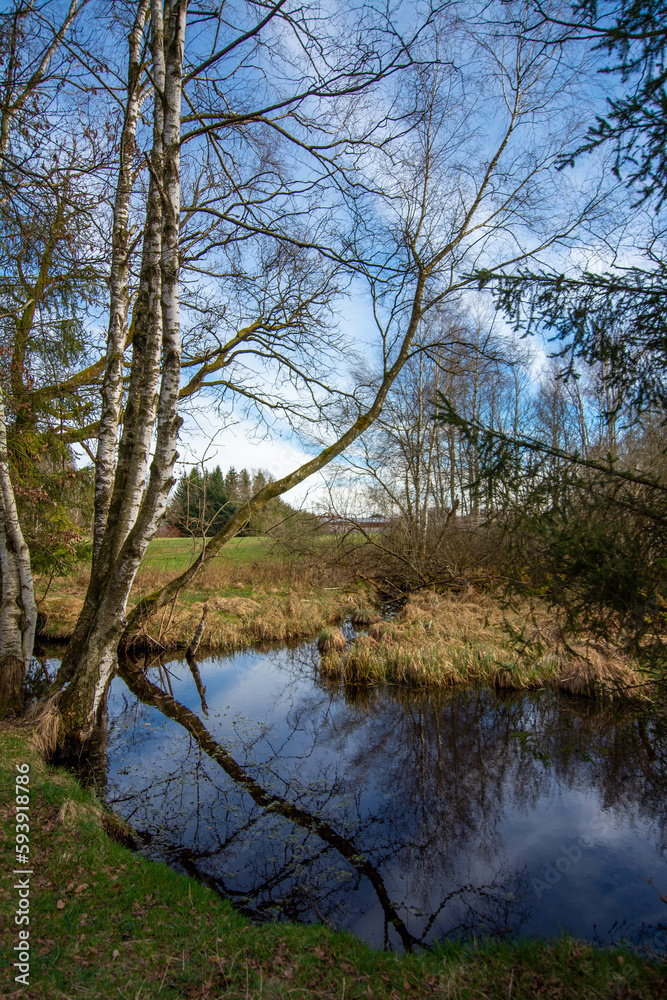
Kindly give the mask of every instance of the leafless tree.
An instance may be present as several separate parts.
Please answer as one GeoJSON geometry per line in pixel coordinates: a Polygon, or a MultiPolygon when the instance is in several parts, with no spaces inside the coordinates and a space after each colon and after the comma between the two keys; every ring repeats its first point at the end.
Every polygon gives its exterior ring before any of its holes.
{"type": "Polygon", "coordinates": [[[367,542],[382,555],[377,568],[391,574],[391,565],[403,580],[423,584],[460,575],[455,550],[464,555],[459,528],[463,522],[471,530],[478,521],[478,496],[471,488],[480,474],[479,457],[474,447],[456,428],[434,420],[441,394],[465,417],[508,432],[528,424],[533,403],[530,395],[529,352],[490,330],[494,314],[467,316],[462,312],[428,316],[415,340],[412,354],[390,392],[384,409],[371,430],[347,454],[339,469],[330,474],[331,508],[337,509],[336,496],[345,498],[351,531],[359,527],[356,512],[380,514],[385,522],[384,532],[366,532],[367,542]]]}

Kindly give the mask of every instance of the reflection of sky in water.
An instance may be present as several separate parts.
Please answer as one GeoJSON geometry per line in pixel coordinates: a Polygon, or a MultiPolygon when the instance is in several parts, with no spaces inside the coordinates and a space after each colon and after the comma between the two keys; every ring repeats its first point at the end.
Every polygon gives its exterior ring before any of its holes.
{"type": "Polygon", "coordinates": [[[497,700],[487,692],[432,695],[387,689],[351,697],[319,684],[310,646],[293,653],[255,651],[200,663],[209,714],[203,717],[194,681],[185,662],[169,664],[175,697],[201,717],[216,740],[255,781],[255,788],[279,796],[282,804],[268,812],[196,747],[184,730],[152,707],[135,703],[119,679],[110,694],[109,800],[135,827],[152,835],[148,851],[202,877],[252,912],[343,925],[378,947],[408,940],[430,942],[450,933],[553,934],[562,929],[601,942],[627,937],[664,947],[664,935],[655,928],[667,921],[667,909],[647,880],[664,894],[667,884],[664,829],[667,815],[665,743],[647,723],[627,715],[622,720],[598,715],[590,705],[545,694],[497,700]],[[296,823],[280,813],[286,802],[303,811],[296,823]],[[309,816],[329,825],[314,833],[309,816]]]}

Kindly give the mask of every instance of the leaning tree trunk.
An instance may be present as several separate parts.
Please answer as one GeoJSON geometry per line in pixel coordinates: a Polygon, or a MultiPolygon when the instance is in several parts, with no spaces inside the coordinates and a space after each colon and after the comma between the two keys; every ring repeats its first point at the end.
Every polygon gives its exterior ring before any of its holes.
{"type": "MultiPolygon", "coordinates": [[[[66,751],[88,744],[105,710],[107,691],[116,669],[118,643],[126,625],[125,612],[133,580],[163,515],[171,488],[179,427],[178,404],[180,357],[178,230],[180,214],[180,116],[183,54],[187,0],[174,0],[163,9],[162,0],[151,0],[151,34],[152,78],[154,86],[153,139],[140,286],[134,313],[131,369],[121,437],[104,528],[93,565],[85,602],[55,684],[63,693],[59,703],[60,741],[66,751]]],[[[105,378],[111,383],[116,377],[117,357],[109,350],[105,378]]],[[[112,404],[105,419],[117,420],[112,404]]]]}
{"type": "Polygon", "coordinates": [[[1,589],[0,610],[0,716],[21,713],[23,705],[23,684],[25,673],[30,663],[34,642],[37,614],[34,595],[29,551],[21,531],[9,469],[4,402],[0,386],[0,585],[1,589]]]}

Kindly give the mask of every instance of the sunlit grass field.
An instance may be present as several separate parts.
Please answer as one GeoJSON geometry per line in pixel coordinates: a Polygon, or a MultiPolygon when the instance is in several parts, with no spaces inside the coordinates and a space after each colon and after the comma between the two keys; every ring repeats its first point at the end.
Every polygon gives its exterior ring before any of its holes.
{"type": "MultiPolygon", "coordinates": [[[[151,542],[142,566],[142,570],[153,569],[177,574],[184,571],[201,551],[203,541],[199,538],[157,538],[151,542]]],[[[247,566],[255,561],[280,554],[274,540],[264,537],[249,536],[232,539],[215,558],[229,565],[236,566],[247,566]]]]}
{"type": "MultiPolygon", "coordinates": [[[[331,570],[324,559],[291,553],[271,539],[251,536],[233,539],[177,595],[176,599],[143,623],[135,636],[136,645],[169,651],[187,648],[205,612],[207,616],[200,650],[220,652],[246,648],[260,642],[287,642],[311,636],[323,627],[341,620],[349,609],[350,594],[358,592],[359,586],[345,569],[331,570]]],[[[37,594],[42,636],[47,641],[67,641],[82,609],[91,567],[82,564],[72,575],[51,581],[37,580],[37,594]]],[[[129,603],[133,605],[143,597],[153,594],[182,573],[201,552],[202,539],[162,538],[153,541],[136,577],[129,603]]],[[[325,535],[322,546],[330,544],[325,535]]]]}

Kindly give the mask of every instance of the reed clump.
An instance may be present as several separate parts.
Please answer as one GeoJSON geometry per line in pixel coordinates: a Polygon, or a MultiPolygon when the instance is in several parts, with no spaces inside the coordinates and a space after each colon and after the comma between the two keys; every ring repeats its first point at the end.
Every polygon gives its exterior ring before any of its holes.
{"type": "Polygon", "coordinates": [[[380,622],[381,617],[376,609],[366,606],[358,606],[353,608],[350,614],[350,620],[353,626],[358,627],[368,627],[380,622]]]}
{"type": "Polygon", "coordinates": [[[612,696],[618,693],[626,693],[630,692],[639,697],[646,697],[648,690],[646,675],[640,672],[629,657],[610,649],[580,645],[576,645],[559,657],[558,670],[558,684],[561,689],[573,694],[596,692],[612,696]]]}
{"type": "Polygon", "coordinates": [[[584,644],[577,648],[559,644],[556,624],[544,613],[540,618],[532,609],[531,635],[526,636],[526,614],[505,609],[487,593],[481,594],[470,589],[461,595],[421,592],[411,596],[396,620],[376,622],[352,643],[345,655],[329,656],[322,664],[322,672],[329,677],[338,674],[346,684],[365,684],[385,681],[416,686],[486,685],[506,690],[525,690],[554,686],[573,694],[636,695],[642,691],[642,676],[627,657],[612,649],[601,650],[584,644]],[[537,652],[535,643],[527,640],[539,638],[544,652],[537,652]],[[523,642],[515,641],[512,636],[524,636],[523,642]]]}
{"type": "Polygon", "coordinates": [[[347,642],[345,637],[339,629],[331,628],[323,628],[318,635],[318,650],[322,653],[341,652],[346,649],[347,642]]]}

